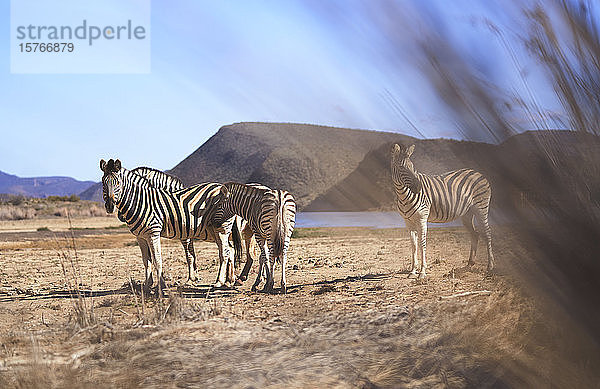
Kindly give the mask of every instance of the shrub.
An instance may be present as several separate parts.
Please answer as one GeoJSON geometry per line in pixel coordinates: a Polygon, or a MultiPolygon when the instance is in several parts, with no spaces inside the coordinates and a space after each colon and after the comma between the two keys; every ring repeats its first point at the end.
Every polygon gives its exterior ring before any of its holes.
{"type": "Polygon", "coordinates": [[[36,213],[34,209],[29,207],[18,207],[11,205],[0,206],[0,220],[18,220],[31,219],[35,217],[36,213]]]}
{"type": "Polygon", "coordinates": [[[46,199],[50,201],[57,202],[61,201],[70,202],[76,202],[80,201],[80,200],[79,196],[73,194],[69,196],[48,196],[46,199]]]}
{"type": "Polygon", "coordinates": [[[11,195],[13,196],[9,196],[8,203],[16,206],[22,204],[26,199],[26,197],[22,195],[11,195]]]}

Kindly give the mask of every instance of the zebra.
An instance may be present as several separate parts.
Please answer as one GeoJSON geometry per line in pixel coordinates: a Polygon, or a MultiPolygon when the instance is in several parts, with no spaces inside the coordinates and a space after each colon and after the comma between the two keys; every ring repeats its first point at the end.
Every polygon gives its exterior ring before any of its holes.
{"type": "MultiPolygon", "coordinates": [[[[156,169],[142,166],[132,169],[131,172],[146,178],[152,186],[171,192],[172,192],[186,188],[185,187],[181,180],[178,178],[156,169]]],[[[198,281],[196,259],[195,252],[192,239],[182,239],[181,243],[183,247],[188,267],[188,278],[187,282],[193,282],[198,281]]],[[[125,222],[124,216],[119,210],[118,215],[119,220],[125,222]]],[[[142,251],[142,255],[144,255],[142,246],[140,244],[140,248],[142,251]]]]}
{"type": "MultiPolygon", "coordinates": [[[[132,233],[136,237],[141,248],[146,277],[144,284],[148,287],[152,285],[152,272],[148,261],[153,261],[156,269],[159,286],[164,285],[160,240],[161,236],[171,239],[197,239],[215,241],[219,250],[220,266],[215,287],[230,286],[235,279],[228,269],[233,268],[228,264],[234,261],[229,248],[229,235],[233,234],[235,248],[241,249],[241,242],[239,232],[234,224],[234,218],[225,216],[222,207],[227,198],[227,188],[220,183],[210,183],[198,184],[185,189],[171,192],[152,186],[147,179],[122,167],[119,159],[106,162],[102,159],[99,167],[104,173],[102,179],[105,208],[108,213],[112,213],[115,207],[120,212],[132,233]],[[193,210],[195,217],[189,216],[193,210]]],[[[188,262],[188,274],[193,274],[193,266],[188,262]]]]}
{"type": "Polygon", "coordinates": [[[391,166],[392,181],[396,195],[396,202],[400,215],[404,218],[411,237],[412,266],[409,276],[415,276],[417,271],[417,245],[419,245],[422,262],[418,278],[423,279],[426,275],[426,244],[427,222],[442,223],[453,221],[460,217],[471,236],[471,247],[468,266],[473,266],[476,254],[478,239],[478,234],[474,226],[474,217],[478,220],[479,225],[482,226],[487,244],[488,263],[487,268],[488,273],[492,271],[494,264],[491,240],[491,232],[488,221],[489,204],[491,197],[491,190],[488,180],[480,173],[471,169],[462,169],[432,176],[423,174],[416,171],[410,159],[415,147],[395,144],[392,151],[391,166]]]}
{"type": "MultiPolygon", "coordinates": [[[[263,292],[273,292],[274,279],[273,274],[275,262],[278,258],[281,263],[281,293],[287,293],[285,270],[287,259],[287,251],[295,222],[296,204],[294,198],[289,192],[281,190],[274,190],[259,184],[243,184],[230,182],[224,184],[228,191],[228,197],[223,206],[227,216],[231,212],[245,219],[254,235],[261,252],[259,262],[259,268],[256,280],[251,288],[254,292],[262,280],[263,270],[266,274],[266,280],[263,292]]],[[[248,255],[245,266],[239,278],[245,281],[252,264],[252,258],[248,255]]]]}
{"type": "MultiPolygon", "coordinates": [[[[136,167],[130,171],[146,178],[152,186],[173,192],[185,188],[185,186],[179,178],[159,170],[148,167],[136,167]]],[[[189,269],[193,267],[194,273],[188,275],[188,281],[196,281],[198,278],[195,272],[197,270],[195,253],[192,239],[186,239],[181,241],[186,257],[186,261],[189,269]],[[190,261],[192,261],[193,266],[190,266],[190,261]]],[[[252,233],[246,225],[246,223],[241,217],[237,216],[235,221],[238,231],[242,231],[242,238],[245,242],[246,252],[248,258],[250,256],[249,252],[251,243],[252,233]]],[[[234,247],[235,251],[235,266],[238,267],[242,256],[241,247],[234,247]]]]}

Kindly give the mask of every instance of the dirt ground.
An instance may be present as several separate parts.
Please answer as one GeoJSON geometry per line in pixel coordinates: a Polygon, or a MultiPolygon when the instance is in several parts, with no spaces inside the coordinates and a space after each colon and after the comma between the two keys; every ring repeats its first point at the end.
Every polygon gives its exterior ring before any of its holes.
{"type": "MultiPolygon", "coordinates": [[[[75,219],[70,228],[63,220],[32,220],[0,224],[0,387],[266,387],[453,387],[534,385],[548,383],[560,387],[577,381],[582,387],[595,382],[577,367],[583,363],[574,344],[565,348],[554,335],[566,327],[546,321],[540,306],[510,275],[513,263],[526,255],[506,227],[493,230],[497,270],[491,278],[485,275],[486,257],[482,243],[473,269],[464,268],[469,250],[469,239],[463,228],[430,228],[428,244],[429,274],[423,283],[407,277],[410,249],[408,234],[404,229],[331,228],[298,229],[288,254],[288,295],[270,295],[249,291],[256,273],[256,263],[246,284],[233,290],[213,290],[217,269],[217,252],[215,243],[195,242],[200,281],[194,286],[183,286],[187,274],[184,253],[178,241],[163,240],[163,257],[169,295],[161,299],[132,293],[144,278],[140,252],[132,235],[114,218],[75,219]],[[554,369],[559,365],[563,371],[557,378],[554,369]]],[[[279,265],[275,283],[279,287],[279,265]]]]}

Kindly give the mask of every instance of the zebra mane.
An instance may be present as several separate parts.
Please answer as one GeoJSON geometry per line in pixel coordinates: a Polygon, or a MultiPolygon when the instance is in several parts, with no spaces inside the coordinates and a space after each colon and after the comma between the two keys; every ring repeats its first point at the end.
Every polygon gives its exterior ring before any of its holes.
{"type": "Polygon", "coordinates": [[[272,189],[268,187],[261,184],[257,184],[253,183],[249,184],[245,184],[233,182],[228,182],[223,185],[231,191],[243,190],[247,193],[249,192],[255,194],[262,194],[268,191],[271,191],[272,189]]]}
{"type": "Polygon", "coordinates": [[[183,183],[179,178],[175,176],[154,168],[142,166],[133,169],[130,171],[144,178],[149,181],[151,185],[155,186],[152,181],[147,178],[147,174],[151,172],[161,176],[167,177],[168,179],[172,180],[183,187],[186,187],[183,183]]]}
{"type": "Polygon", "coordinates": [[[124,177],[129,178],[133,180],[135,184],[141,184],[144,186],[149,186],[147,187],[155,188],[149,180],[145,177],[139,174],[138,174],[132,170],[128,170],[122,167],[120,172],[124,177]]]}
{"type": "Polygon", "coordinates": [[[166,176],[183,185],[183,183],[180,178],[171,174],[165,172],[154,168],[144,166],[140,166],[133,169],[131,171],[139,175],[143,175],[142,171],[143,172],[147,171],[157,173],[157,174],[166,176]]]}

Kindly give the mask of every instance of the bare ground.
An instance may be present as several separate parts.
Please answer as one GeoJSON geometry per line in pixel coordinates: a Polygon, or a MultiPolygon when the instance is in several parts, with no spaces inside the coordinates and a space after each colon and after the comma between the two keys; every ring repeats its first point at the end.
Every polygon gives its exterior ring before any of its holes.
{"type": "MultiPolygon", "coordinates": [[[[160,299],[131,293],[143,276],[141,257],[132,235],[124,229],[104,228],[119,226],[112,218],[90,230],[68,230],[68,225],[52,225],[50,231],[30,232],[16,233],[15,224],[0,226],[0,387],[326,387],[512,387],[516,386],[597,387],[597,378],[590,367],[598,366],[597,349],[560,311],[532,296],[512,274],[527,254],[507,228],[494,229],[497,272],[491,277],[485,277],[485,250],[481,247],[475,268],[464,268],[469,248],[467,233],[461,228],[430,229],[428,245],[429,277],[423,283],[407,278],[410,250],[408,234],[402,229],[377,230],[356,228],[299,229],[289,251],[287,296],[249,292],[257,266],[246,284],[234,290],[214,290],[209,286],[217,275],[216,246],[202,242],[195,243],[201,279],[195,286],[183,286],[187,273],[180,242],[163,240],[163,255],[169,287],[168,297],[160,299]]],[[[76,225],[88,225],[83,218],[76,225]]]]}

